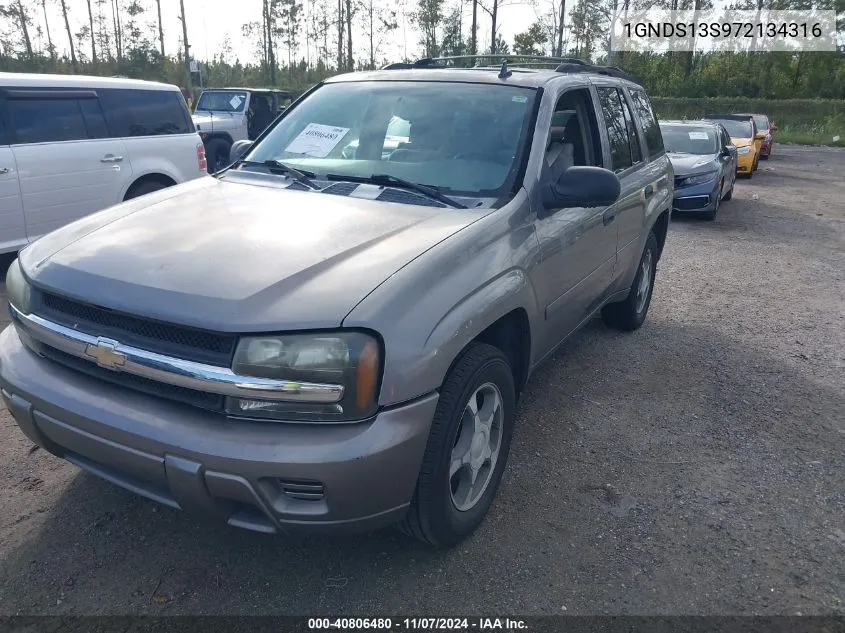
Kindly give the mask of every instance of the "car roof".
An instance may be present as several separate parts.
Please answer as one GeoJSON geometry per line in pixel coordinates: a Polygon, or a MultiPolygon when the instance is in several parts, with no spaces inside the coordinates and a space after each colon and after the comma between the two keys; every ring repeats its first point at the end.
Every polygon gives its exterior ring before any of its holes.
{"type": "Polygon", "coordinates": [[[553,80],[564,78],[575,80],[580,77],[609,79],[632,88],[643,89],[639,84],[627,79],[591,72],[565,73],[550,69],[525,68],[516,65],[507,67],[512,73],[506,77],[499,77],[501,67],[453,68],[420,67],[347,73],[326,79],[325,83],[359,82],[372,81],[396,81],[493,84],[516,86],[535,89],[544,86],[553,80]]]}
{"type": "Polygon", "coordinates": [[[659,125],[668,125],[686,127],[720,127],[720,125],[717,121],[701,120],[658,120],[659,125]]]}
{"type": "Polygon", "coordinates": [[[293,94],[293,91],[273,88],[260,88],[238,87],[210,87],[203,90],[206,91],[210,91],[214,90],[223,91],[244,91],[249,92],[272,93],[293,94]]]}
{"type": "Polygon", "coordinates": [[[179,91],[178,87],[171,84],[118,77],[106,77],[79,75],[16,73],[0,72],[0,85],[5,87],[24,88],[32,87],[43,88],[66,88],[95,89],[100,88],[179,91]]]}
{"type": "Polygon", "coordinates": [[[734,120],[743,121],[753,119],[753,115],[747,114],[708,114],[703,117],[706,119],[729,120],[734,120]]]}

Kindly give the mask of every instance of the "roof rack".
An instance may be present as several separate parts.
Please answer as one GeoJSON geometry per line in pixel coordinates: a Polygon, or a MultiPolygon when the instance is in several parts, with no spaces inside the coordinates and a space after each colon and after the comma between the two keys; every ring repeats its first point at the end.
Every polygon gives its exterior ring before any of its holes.
{"type": "Polygon", "coordinates": [[[501,70],[502,76],[507,76],[506,68],[508,63],[518,68],[544,68],[563,73],[592,73],[616,77],[639,83],[634,77],[617,67],[595,65],[585,60],[568,57],[558,57],[496,53],[479,55],[464,55],[424,58],[411,62],[400,62],[387,65],[382,70],[452,68],[470,68],[488,70],[501,70]],[[462,65],[461,63],[474,62],[474,65],[462,65]]]}

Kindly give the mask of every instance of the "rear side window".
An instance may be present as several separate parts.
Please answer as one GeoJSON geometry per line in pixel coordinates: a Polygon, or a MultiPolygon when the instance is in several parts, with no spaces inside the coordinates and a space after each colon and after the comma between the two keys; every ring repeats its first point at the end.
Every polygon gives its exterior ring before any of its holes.
{"type": "Polygon", "coordinates": [[[654,113],[653,108],[647,96],[644,92],[637,90],[631,90],[630,94],[632,98],[635,114],[638,118],[645,137],[646,143],[650,156],[653,157],[660,155],[664,150],[664,146],[661,132],[654,113]]]}
{"type": "Polygon", "coordinates": [[[622,105],[622,109],[625,119],[632,160],[634,164],[642,161],[642,149],[640,143],[639,138],[629,105],[622,91],[617,90],[622,105]]]}
{"type": "Polygon", "coordinates": [[[154,90],[120,90],[110,89],[98,91],[112,136],[121,137],[153,136],[191,133],[195,130],[188,117],[182,96],[176,91],[154,90]]]}
{"type": "Polygon", "coordinates": [[[621,96],[616,88],[599,87],[598,91],[600,103],[609,137],[613,170],[618,172],[632,166],[633,162],[629,140],[629,134],[625,115],[622,108],[621,96]]]}
{"type": "Polygon", "coordinates": [[[8,118],[15,144],[70,141],[88,139],[88,133],[79,100],[75,99],[8,99],[7,104],[8,118]]]}

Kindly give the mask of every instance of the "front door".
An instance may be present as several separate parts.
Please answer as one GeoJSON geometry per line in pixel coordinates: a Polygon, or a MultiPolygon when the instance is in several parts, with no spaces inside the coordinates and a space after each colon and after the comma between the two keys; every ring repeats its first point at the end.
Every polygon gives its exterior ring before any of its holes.
{"type": "Polygon", "coordinates": [[[15,157],[4,136],[3,124],[0,118],[0,253],[15,251],[26,243],[26,233],[15,157]]]}
{"type": "MultiPolygon", "coordinates": [[[[609,286],[615,261],[617,232],[611,208],[575,208],[540,209],[535,225],[540,249],[540,260],[535,272],[535,285],[542,297],[546,326],[543,338],[543,349],[552,349],[586,319],[605,295],[609,286]]],[[[549,128],[543,132],[548,139],[543,169],[551,173],[562,173],[567,166],[602,165],[603,161],[599,131],[591,91],[585,87],[568,91],[559,96],[549,128]]]]}
{"type": "Polygon", "coordinates": [[[82,91],[46,92],[33,98],[33,91],[25,92],[18,98],[9,91],[13,98],[8,99],[7,106],[15,159],[17,164],[28,239],[33,240],[72,221],[120,202],[123,189],[131,172],[129,162],[124,156],[124,147],[121,139],[110,139],[96,94],[82,91]]]}

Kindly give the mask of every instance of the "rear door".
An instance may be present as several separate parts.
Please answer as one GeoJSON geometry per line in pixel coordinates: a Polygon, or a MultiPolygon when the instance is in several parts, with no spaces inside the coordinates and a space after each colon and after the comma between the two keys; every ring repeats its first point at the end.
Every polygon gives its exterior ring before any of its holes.
{"type": "Polygon", "coordinates": [[[644,230],[646,201],[651,199],[655,192],[652,175],[646,168],[648,164],[636,129],[630,107],[622,88],[615,85],[605,85],[597,81],[596,88],[607,133],[606,167],[616,173],[621,183],[620,199],[609,209],[610,220],[614,222],[617,232],[617,254],[614,281],[630,270],[633,262],[639,260],[639,238],[644,230]]]}
{"type": "Polygon", "coordinates": [[[0,253],[10,252],[16,250],[26,243],[26,231],[18,179],[18,172],[14,155],[6,137],[2,114],[2,101],[0,101],[0,253]]]}
{"type": "Polygon", "coordinates": [[[206,169],[200,169],[197,151],[202,145],[181,93],[176,88],[163,90],[111,89],[99,91],[107,122],[112,133],[120,138],[126,153],[126,162],[131,168],[134,180],[146,175],[154,174],[179,183],[206,174],[206,169]]]}
{"type": "Polygon", "coordinates": [[[128,167],[124,161],[124,148],[120,139],[110,139],[96,92],[92,90],[8,90],[7,95],[7,112],[13,151],[18,168],[27,237],[31,241],[72,221],[115,204],[121,200],[128,167]]]}
{"type": "Polygon", "coordinates": [[[718,134],[720,150],[720,156],[719,160],[722,162],[723,168],[722,172],[724,179],[722,190],[723,195],[732,189],[734,183],[736,178],[736,157],[737,159],[736,147],[731,143],[729,135],[723,126],[718,125],[718,134]]]}

